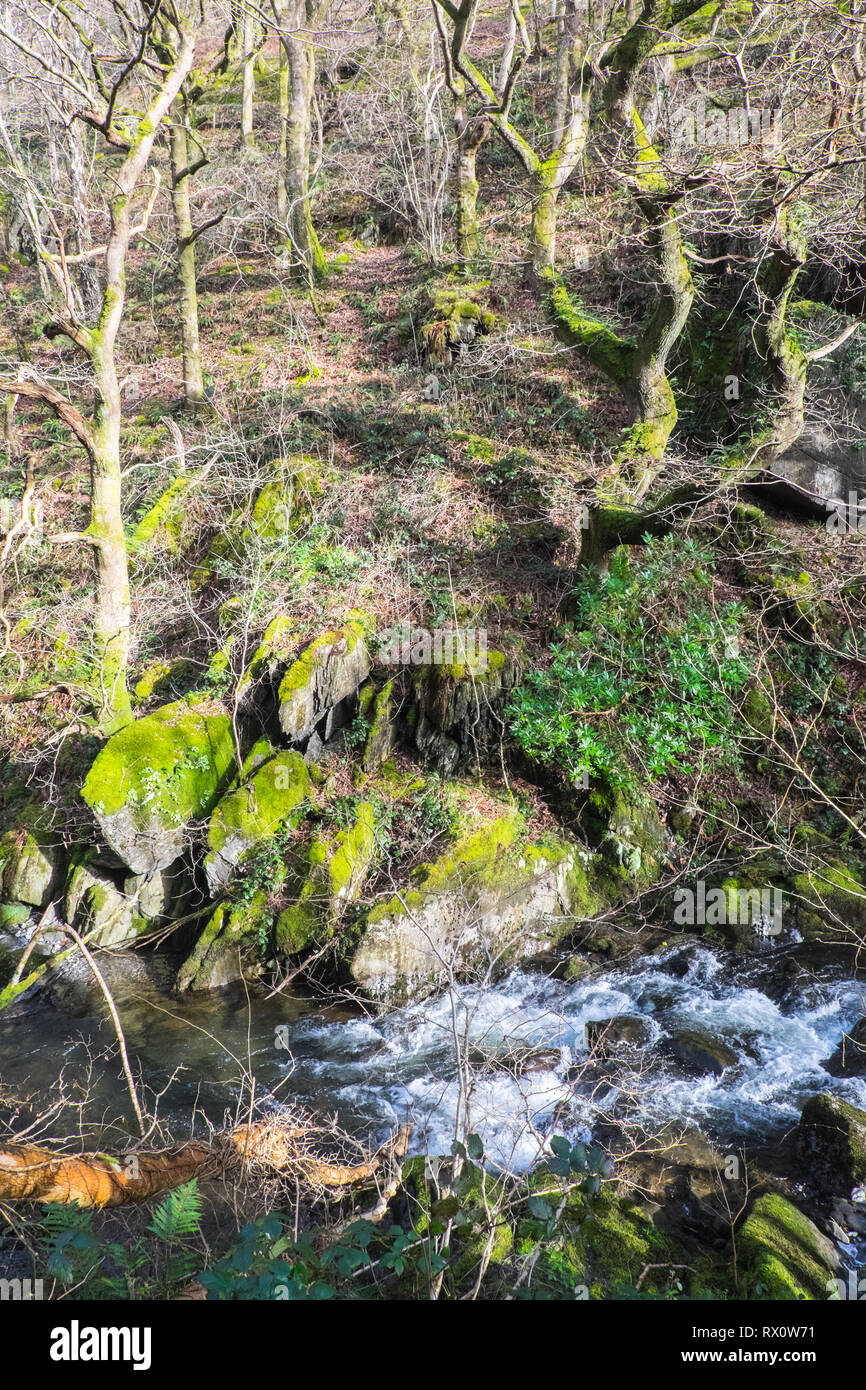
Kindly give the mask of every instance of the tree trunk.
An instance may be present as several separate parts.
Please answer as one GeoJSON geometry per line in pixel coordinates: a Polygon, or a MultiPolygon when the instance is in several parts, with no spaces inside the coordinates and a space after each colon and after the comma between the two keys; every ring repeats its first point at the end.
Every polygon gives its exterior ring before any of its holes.
{"type": "Polygon", "coordinates": [[[322,282],[326,277],[326,261],[313,224],[310,201],[309,170],[312,124],[311,112],[315,77],[315,57],[312,44],[298,34],[303,21],[303,6],[295,0],[295,15],[290,15],[287,7],[280,6],[281,37],[288,68],[288,107],[286,125],[285,183],[288,200],[287,218],[289,255],[298,277],[310,285],[322,282]]]}
{"type": "Polygon", "coordinates": [[[532,270],[538,278],[554,270],[555,262],[558,186],[551,183],[547,171],[542,166],[534,181],[533,202],[530,238],[532,270]]]}
{"type": "Polygon", "coordinates": [[[477,210],[478,184],[476,166],[478,152],[490,133],[491,125],[488,119],[479,117],[467,121],[462,103],[458,103],[455,109],[455,126],[457,134],[457,230],[458,252],[461,263],[468,266],[476,261],[480,252],[481,240],[480,226],[477,210]]]}
{"type": "Polygon", "coordinates": [[[246,8],[243,15],[241,43],[244,56],[242,76],[241,139],[246,148],[254,148],[253,113],[255,77],[254,70],[255,58],[253,52],[253,18],[246,8]]]}
{"type": "Polygon", "coordinates": [[[100,728],[108,734],[132,720],[132,713],[126,681],[131,615],[128,564],[121,503],[121,467],[120,446],[121,400],[115,357],[116,341],[125,303],[126,258],[132,233],[131,199],[150,158],[156,133],[190,70],[194,54],[194,40],[187,34],[162,90],[139,125],[139,133],[115,178],[116,193],[110,203],[110,227],[105,256],[105,277],[101,313],[96,327],[86,331],[85,340],[94,375],[95,403],[90,454],[91,476],[91,517],[87,535],[95,549],[96,579],[94,637],[100,728]]]}
{"type": "Polygon", "coordinates": [[[187,115],[178,102],[169,134],[172,183],[172,197],[179,276],[184,388],[185,405],[194,408],[204,400],[199,333],[196,276],[196,262],[190,199],[189,152],[187,115]]]}

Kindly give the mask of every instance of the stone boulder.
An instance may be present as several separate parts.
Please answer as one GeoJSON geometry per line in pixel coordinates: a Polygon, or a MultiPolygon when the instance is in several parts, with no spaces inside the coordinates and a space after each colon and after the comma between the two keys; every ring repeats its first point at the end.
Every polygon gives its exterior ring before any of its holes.
{"type": "Polygon", "coordinates": [[[800,1153],[812,1170],[817,1180],[835,1192],[849,1194],[851,1189],[866,1182],[866,1112],[831,1094],[822,1093],[809,1099],[803,1109],[797,1135],[800,1153]]]}
{"type": "Polygon", "coordinates": [[[314,732],[326,743],[334,732],[350,720],[356,708],[358,688],[370,673],[371,663],[361,622],[352,620],[339,629],[324,632],[310,644],[300,658],[290,665],[279,685],[279,721],[283,733],[292,744],[304,746],[314,732]]]}
{"type": "Polygon", "coordinates": [[[191,824],[211,812],[223,792],[234,764],[234,748],[230,718],[211,703],[196,705],[180,700],[131,723],[110,738],[92,764],[81,793],[94,815],[107,845],[134,874],[151,874],[166,868],[180,857],[185,847],[191,824]]]}
{"type": "Polygon", "coordinates": [[[861,1017],[842,1038],[839,1045],[833,1054],[823,1065],[830,1074],[836,1076],[849,1076],[866,1077],[866,1017],[861,1017]]]}
{"type": "Polygon", "coordinates": [[[644,1047],[648,1043],[650,1036],[650,1031],[644,1019],[627,1015],[621,1015],[616,1017],[600,1020],[589,1021],[584,1025],[586,1047],[600,1057],[604,1057],[613,1052],[644,1047]]]}
{"type": "Polygon", "coordinates": [[[370,802],[359,803],[352,823],[334,834],[318,833],[305,853],[288,850],[268,865],[267,884],[259,887],[257,875],[250,891],[216,907],[188,959],[183,964],[176,979],[178,991],[219,988],[240,978],[255,979],[274,965],[274,958],[287,958],[326,941],[338,926],[344,906],[359,895],[375,852],[374,808],[370,802]]]}
{"type": "Polygon", "coordinates": [[[571,927],[571,912],[589,916],[601,906],[593,900],[577,845],[551,839],[537,844],[522,844],[519,839],[520,816],[508,811],[483,828],[463,835],[443,856],[416,871],[414,886],[378,905],[367,915],[364,935],[348,966],[353,978],[370,998],[381,1005],[395,1005],[423,997],[447,983],[452,971],[462,979],[478,971],[500,971],[551,946],[571,927]]]}
{"type": "Polygon", "coordinates": [[[100,869],[88,864],[79,864],[71,870],[65,893],[65,919],[83,936],[87,937],[90,946],[113,947],[121,945],[135,936],[138,928],[144,925],[143,917],[135,918],[135,901],[121,891],[111,877],[100,869]]]}
{"type": "Polygon", "coordinates": [[[291,956],[327,938],[337,925],[344,906],[358,898],[374,858],[376,843],[374,805],[363,800],[357,807],[353,821],[331,838],[321,835],[315,837],[311,845],[302,885],[294,902],[280,913],[275,925],[275,945],[283,956],[291,956]]]}
{"type": "Polygon", "coordinates": [[[841,1266],[840,1256],[832,1242],[818,1230],[814,1223],[790,1202],[777,1193],[767,1193],[756,1201],[736,1239],[748,1288],[739,1295],[781,1301],[824,1301],[829,1298],[841,1266]]]}
{"type": "Polygon", "coordinates": [[[0,841],[0,881],[2,898],[11,903],[21,903],[38,908],[44,907],[50,899],[57,880],[61,852],[52,840],[37,829],[25,826],[19,830],[9,830],[0,841]]]}
{"type": "Polygon", "coordinates": [[[210,893],[214,897],[225,886],[239,862],[254,846],[271,837],[285,824],[297,824],[299,809],[311,793],[310,777],[302,757],[297,751],[281,752],[263,764],[243,786],[229,793],[220,800],[212,813],[208,829],[208,852],[203,863],[210,893]]]}
{"type": "Polygon", "coordinates": [[[660,1042],[658,1048],[659,1053],[674,1064],[676,1068],[694,1077],[709,1075],[720,1076],[726,1069],[737,1064],[739,1059],[735,1050],[709,1033],[691,1029],[680,1029],[673,1036],[660,1042]]]}

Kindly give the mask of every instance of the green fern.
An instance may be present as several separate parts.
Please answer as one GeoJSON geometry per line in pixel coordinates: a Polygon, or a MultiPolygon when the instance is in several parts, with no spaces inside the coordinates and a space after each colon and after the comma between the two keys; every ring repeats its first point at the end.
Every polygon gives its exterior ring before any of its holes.
{"type": "Polygon", "coordinates": [[[195,1179],[168,1193],[156,1207],[152,1222],[148,1228],[162,1241],[168,1244],[198,1234],[200,1229],[202,1200],[198,1191],[197,1183],[195,1179]]]}

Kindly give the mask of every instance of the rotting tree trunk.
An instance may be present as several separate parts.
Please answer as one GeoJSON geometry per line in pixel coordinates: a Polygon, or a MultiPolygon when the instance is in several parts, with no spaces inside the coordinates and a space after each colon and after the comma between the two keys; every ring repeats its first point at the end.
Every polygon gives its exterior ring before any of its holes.
{"type": "Polygon", "coordinates": [[[186,405],[195,409],[204,399],[199,332],[196,274],[195,240],[191,211],[190,186],[191,169],[189,161],[188,115],[179,102],[169,133],[173,207],[180,288],[180,306],[183,362],[184,396],[186,405]]]}
{"type": "Polygon", "coordinates": [[[308,1153],[303,1146],[308,1132],[303,1126],[285,1125],[278,1120],[240,1126],[209,1144],[192,1141],[162,1152],[148,1153],[133,1151],[115,1157],[101,1153],[61,1155],[42,1145],[0,1143],[0,1201],[75,1203],[84,1208],[102,1208],[147,1200],[192,1180],[253,1165],[278,1172],[299,1172],[308,1184],[322,1188],[342,1189],[374,1180],[387,1164],[406,1156],[409,1130],[404,1125],[393,1139],[363,1164],[344,1164],[308,1153]]]}

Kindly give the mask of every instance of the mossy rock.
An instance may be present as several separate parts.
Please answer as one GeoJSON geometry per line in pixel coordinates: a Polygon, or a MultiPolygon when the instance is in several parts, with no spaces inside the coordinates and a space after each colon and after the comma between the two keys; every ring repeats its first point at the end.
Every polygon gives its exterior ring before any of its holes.
{"type": "Polygon", "coordinates": [[[374,772],[385,762],[397,741],[398,733],[396,714],[395,682],[392,678],[371,699],[367,713],[369,727],[363,753],[363,766],[365,771],[374,772]]]}
{"type": "Polygon", "coordinates": [[[7,930],[21,925],[28,920],[31,914],[31,909],[29,905],[19,902],[0,903],[0,930],[7,930]]]}
{"type": "Polygon", "coordinates": [[[75,866],[71,871],[66,890],[65,908],[66,918],[91,944],[107,948],[120,946],[133,938],[144,922],[135,912],[133,903],[108,874],[86,863],[75,866]]]}
{"type": "Polygon", "coordinates": [[[310,777],[301,755],[292,751],[280,753],[263,764],[244,785],[223,797],[213,811],[208,828],[208,852],[203,863],[211,895],[215,895],[226,885],[239,862],[254,846],[271,837],[285,824],[297,824],[301,808],[311,795],[310,777]]]}
{"type": "Polygon", "coordinates": [[[667,856],[667,837],[654,802],[637,791],[616,787],[603,779],[594,779],[582,811],[582,820],[591,842],[596,845],[607,862],[613,879],[619,881],[626,893],[655,881],[667,856]]]}
{"type": "Polygon", "coordinates": [[[259,891],[250,902],[240,904],[222,903],[215,908],[193,950],[179,970],[176,985],[177,992],[194,991],[221,988],[241,978],[254,978],[264,970],[263,947],[267,942],[271,918],[267,895],[259,891]]]}
{"type": "Polygon", "coordinates": [[[851,928],[851,943],[855,945],[866,924],[866,888],[842,861],[836,858],[822,859],[820,864],[806,872],[794,875],[791,880],[791,892],[796,904],[798,927],[805,938],[837,939],[847,928],[851,928]]]}
{"type": "Polygon", "coordinates": [[[418,999],[446,983],[451,969],[461,978],[470,978],[477,970],[503,969],[550,946],[569,929],[570,898],[577,862],[577,846],[551,838],[528,845],[521,840],[522,819],[515,809],[501,808],[503,813],[481,828],[461,835],[452,847],[432,863],[417,868],[411,888],[374,906],[362,923],[363,935],[350,963],[351,975],[373,1001],[388,1006],[418,999]]]}
{"type": "Polygon", "coordinates": [[[280,913],[275,924],[275,939],[278,950],[286,956],[292,956],[327,939],[335,929],[345,906],[358,898],[372,864],[376,848],[375,809],[371,802],[363,801],[358,804],[353,824],[339,831],[332,841],[319,834],[313,839],[304,871],[302,886],[294,902],[280,913]]]}
{"type": "MultiPolygon", "coordinates": [[[[624,1294],[636,1287],[637,1281],[649,1266],[655,1266],[640,1286],[646,1295],[663,1294],[679,1274],[675,1267],[691,1262],[677,1243],[654,1224],[650,1209],[619,1193],[615,1183],[604,1183],[599,1193],[592,1197],[576,1188],[567,1197],[558,1236],[553,1248],[539,1263],[537,1274],[540,1281],[552,1276],[554,1282],[583,1287],[590,1298],[601,1299],[624,1294]],[[555,1269],[550,1268],[550,1255],[555,1256],[555,1269]]],[[[562,1198],[562,1185],[541,1166],[532,1176],[532,1191],[556,1210],[562,1198]]],[[[518,1229],[518,1240],[522,1234],[522,1222],[518,1229]]]]}
{"type": "Polygon", "coordinates": [[[420,666],[413,677],[414,695],[412,730],[414,744],[423,761],[442,776],[449,776],[460,767],[477,771],[480,765],[495,755],[500,745],[504,728],[502,713],[509,696],[522,677],[522,664],[518,657],[498,650],[471,651],[467,641],[464,661],[420,666]]]}
{"type": "Polygon", "coordinates": [[[56,842],[35,823],[20,829],[7,831],[0,842],[0,888],[5,899],[41,908],[49,902],[58,878],[62,853],[56,842]]]}
{"type": "Polygon", "coordinates": [[[295,743],[303,743],[317,730],[325,741],[352,716],[359,688],[369,675],[371,663],[366,643],[366,628],[363,618],[349,620],[342,628],[324,632],[311,642],[302,655],[287,670],[279,686],[279,717],[281,728],[288,739],[295,743]]]}
{"type": "Polygon", "coordinates": [[[487,285],[480,284],[435,288],[423,313],[423,321],[420,328],[421,341],[426,355],[431,362],[445,365],[494,329],[497,317],[483,302],[487,285]]]}
{"type": "Polygon", "coordinates": [[[191,823],[211,812],[224,789],[234,764],[234,748],[230,718],[210,706],[195,706],[179,700],[137,720],[109,738],[89,770],[82,789],[83,799],[93,812],[106,843],[134,874],[149,874],[167,867],[184,852],[191,823]]]}
{"type": "Polygon", "coordinates": [[[183,473],[174,479],[166,490],[132,530],[128,540],[129,554],[136,564],[140,565],[149,558],[161,552],[179,550],[182,542],[184,513],[183,500],[196,480],[196,476],[183,473]]]}
{"type": "Polygon", "coordinates": [[[854,1186],[866,1184],[866,1112],[838,1097],[827,1093],[822,1093],[809,1099],[803,1109],[798,1131],[799,1150],[815,1172],[819,1180],[836,1192],[843,1190],[846,1196],[854,1186]]]}
{"type": "Polygon", "coordinates": [[[757,1200],[737,1236],[738,1248],[751,1297],[783,1301],[822,1301],[828,1299],[840,1262],[835,1247],[799,1209],[779,1194],[769,1193],[757,1200]]]}
{"type": "Polygon", "coordinates": [[[179,658],[173,661],[155,661],[143,670],[133,689],[136,701],[142,703],[155,696],[163,698],[168,695],[178,695],[192,686],[199,668],[189,658],[179,658]]]}
{"type": "Polygon", "coordinates": [[[314,504],[323,492],[320,466],[315,459],[290,457],[275,459],[270,466],[270,476],[257,493],[250,508],[233,513],[211,544],[206,558],[193,575],[193,588],[200,588],[214,578],[218,567],[216,563],[230,557],[240,561],[263,543],[271,543],[289,539],[301,528],[309,524],[314,504]]]}
{"type": "Polygon", "coordinates": [[[260,684],[270,686],[289,666],[298,645],[297,625],[293,618],[282,613],[270,621],[252,658],[237,685],[236,696],[239,703],[246,703],[260,684]]]}

